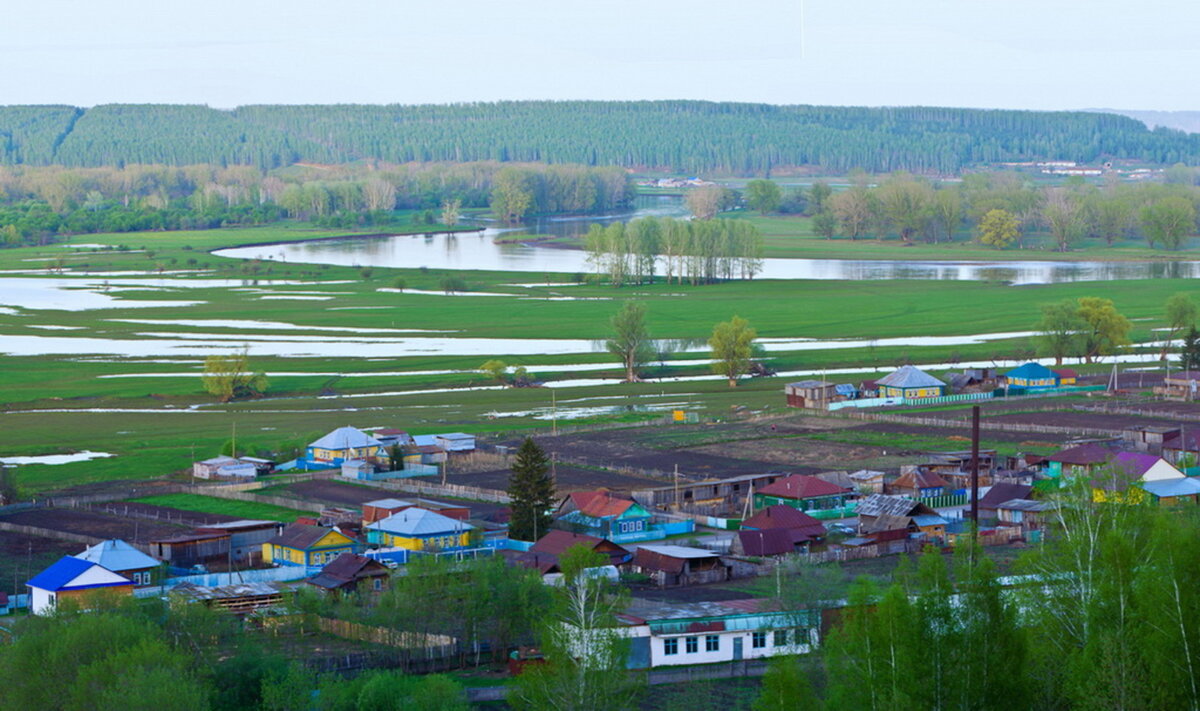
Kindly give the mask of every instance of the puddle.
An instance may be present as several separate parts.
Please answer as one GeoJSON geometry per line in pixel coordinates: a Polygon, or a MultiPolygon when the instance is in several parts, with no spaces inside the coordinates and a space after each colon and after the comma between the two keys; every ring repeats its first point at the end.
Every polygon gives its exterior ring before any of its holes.
{"type": "Polygon", "coordinates": [[[313,296],[291,295],[268,295],[259,297],[260,300],[287,300],[310,301],[324,301],[331,300],[335,297],[329,296],[313,296]]]}
{"type": "Polygon", "coordinates": [[[59,465],[90,460],[93,459],[113,457],[113,454],[101,452],[84,451],[75,454],[57,455],[0,457],[0,463],[8,465],[27,465],[32,464],[59,465]]]}
{"type": "Polygon", "coordinates": [[[347,333],[453,333],[453,330],[373,328],[308,326],[284,322],[270,321],[223,319],[107,319],[113,322],[153,325],[172,325],[203,328],[225,328],[239,330],[278,330],[311,331],[347,333]]]}

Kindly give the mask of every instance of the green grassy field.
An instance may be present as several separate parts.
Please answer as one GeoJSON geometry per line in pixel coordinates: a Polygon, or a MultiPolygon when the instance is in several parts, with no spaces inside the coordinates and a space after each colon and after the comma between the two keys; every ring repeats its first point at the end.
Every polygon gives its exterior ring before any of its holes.
{"type": "Polygon", "coordinates": [[[292,522],[301,516],[312,516],[308,512],[262,503],[231,500],[201,495],[184,493],[152,496],[131,499],[130,501],[210,514],[236,516],[240,518],[292,522]]]}
{"type": "MultiPolygon", "coordinates": [[[[90,337],[134,342],[152,340],[154,332],[203,346],[195,356],[88,356],[86,344],[66,355],[5,356],[0,371],[0,456],[52,454],[88,449],[115,453],[116,457],[60,466],[24,465],[17,475],[27,491],[38,492],[115,479],[154,478],[183,469],[195,458],[213,456],[236,432],[249,453],[307,441],[340,425],[403,427],[416,434],[459,429],[476,432],[520,430],[550,425],[529,410],[549,411],[554,395],[544,388],[462,391],[463,387],[491,384],[475,368],[492,356],[514,365],[543,366],[534,373],[545,381],[618,377],[617,365],[577,372],[569,366],[613,363],[605,352],[514,356],[499,346],[477,355],[392,354],[383,340],[369,358],[356,353],[318,357],[254,356],[251,365],[270,374],[269,398],[219,405],[204,391],[199,377],[205,352],[225,353],[240,347],[239,338],[270,340],[295,335],[336,343],[366,329],[451,329],[453,338],[577,339],[592,342],[608,336],[608,321],[626,298],[645,302],[652,337],[704,340],[716,322],[737,314],[749,319],[763,338],[861,339],[871,343],[857,348],[805,347],[770,351],[770,364],[779,371],[851,368],[862,373],[834,376],[847,381],[906,362],[995,361],[1009,365],[1033,348],[1026,336],[958,346],[890,344],[883,339],[1031,331],[1041,303],[1096,294],[1110,297],[1135,323],[1134,340],[1150,340],[1168,295],[1194,288],[1191,282],[1167,279],[1011,287],[999,284],[949,281],[754,281],[695,286],[657,284],[621,289],[598,285],[523,288],[510,285],[541,280],[530,273],[461,272],[473,290],[548,297],[562,293],[599,300],[553,301],[480,296],[458,297],[379,291],[401,277],[409,288],[437,291],[444,271],[374,268],[368,276],[354,267],[245,262],[213,256],[206,251],[239,244],[331,237],[348,233],[284,224],[268,227],[211,231],[78,236],[75,244],[125,245],[134,251],[79,254],[61,245],[0,250],[0,270],[39,270],[34,276],[102,280],[121,287],[121,272],[194,270],[171,279],[233,279],[232,284],[163,290],[126,286],[112,294],[131,301],[171,299],[203,302],[188,307],[114,308],[79,311],[45,310],[0,311],[0,332],[5,338],[90,337]],[[260,295],[297,291],[332,297],[325,301],[263,300],[260,295]],[[268,324],[220,329],[221,322],[248,320],[293,325],[290,331],[268,324]],[[272,285],[274,279],[296,280],[293,286],[272,285]],[[132,323],[126,319],[159,320],[157,324],[132,323]],[[165,323],[180,318],[198,323],[165,323]]],[[[555,390],[560,408],[614,406],[614,412],[589,411],[581,420],[652,417],[622,407],[665,402],[719,418],[735,407],[782,412],[782,378],[748,380],[735,390],[716,380],[583,385],[555,390]]],[[[669,357],[696,363],[652,369],[652,375],[695,376],[710,372],[699,351],[669,357]]],[[[568,275],[549,274],[549,282],[567,281],[568,275]]]]}

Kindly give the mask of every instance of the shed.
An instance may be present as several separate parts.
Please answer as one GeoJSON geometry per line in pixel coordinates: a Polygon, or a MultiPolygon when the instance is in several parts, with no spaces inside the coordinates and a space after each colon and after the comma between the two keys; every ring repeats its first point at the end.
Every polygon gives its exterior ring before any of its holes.
{"type": "Polygon", "coordinates": [[[456,433],[450,433],[434,435],[434,443],[441,447],[446,451],[451,453],[472,451],[476,449],[476,439],[474,435],[458,432],[456,433]]]}
{"type": "Polygon", "coordinates": [[[70,600],[83,606],[89,597],[101,594],[131,595],[134,587],[133,581],[96,563],[70,556],[65,556],[27,582],[30,592],[30,609],[33,614],[48,614],[53,612],[61,601],[70,600]]]}
{"type": "Polygon", "coordinates": [[[693,585],[726,581],[731,578],[731,566],[723,562],[717,552],[709,550],[675,545],[643,545],[636,550],[632,565],[634,569],[651,577],[660,587],[693,585]]]}
{"type": "Polygon", "coordinates": [[[326,564],[319,573],[306,579],[305,582],[327,592],[354,592],[361,587],[372,592],[379,592],[384,589],[389,577],[389,571],[383,564],[370,558],[352,553],[343,553],[331,562],[326,564]]]}
{"type": "Polygon", "coordinates": [[[829,403],[839,399],[835,384],[820,380],[805,380],[787,384],[785,390],[787,406],[797,408],[824,409],[829,403]]]}
{"type": "Polygon", "coordinates": [[[1178,479],[1172,479],[1156,480],[1145,482],[1140,485],[1152,498],[1154,502],[1162,506],[1168,506],[1188,504],[1193,505],[1200,503],[1200,482],[1194,477],[1186,477],[1178,479]]]}
{"type": "Polygon", "coordinates": [[[152,555],[177,567],[188,567],[217,559],[227,559],[230,554],[230,544],[231,536],[228,532],[208,531],[200,531],[178,536],[150,541],[152,555]]]}
{"type": "Polygon", "coordinates": [[[978,507],[980,516],[992,518],[998,516],[997,511],[1000,504],[1016,499],[1027,499],[1033,491],[1033,486],[1011,483],[998,483],[991,486],[984,495],[980,498],[978,507]]]}
{"type": "Polygon", "coordinates": [[[731,552],[740,555],[759,557],[771,557],[791,554],[805,550],[815,538],[796,529],[778,528],[774,529],[741,529],[737,531],[731,545],[731,552]]]}
{"type": "Polygon", "coordinates": [[[1060,386],[1075,385],[1078,379],[1078,374],[1074,369],[1060,368],[1053,371],[1058,378],[1060,386]]]}
{"type": "Polygon", "coordinates": [[[262,561],[262,544],[281,534],[286,525],[281,522],[266,520],[256,520],[242,519],[227,522],[210,524],[195,529],[195,534],[225,534],[229,536],[228,545],[229,553],[234,563],[256,565],[262,561]]]}
{"type": "Polygon", "coordinates": [[[219,607],[237,615],[249,614],[261,608],[274,606],[283,602],[283,594],[279,587],[267,582],[256,582],[219,586],[202,586],[189,583],[184,583],[172,589],[171,594],[186,600],[202,603],[210,607],[219,607]]]}
{"type": "Polygon", "coordinates": [[[388,517],[398,512],[415,506],[415,502],[393,498],[383,498],[362,503],[362,524],[365,526],[388,517]]]}

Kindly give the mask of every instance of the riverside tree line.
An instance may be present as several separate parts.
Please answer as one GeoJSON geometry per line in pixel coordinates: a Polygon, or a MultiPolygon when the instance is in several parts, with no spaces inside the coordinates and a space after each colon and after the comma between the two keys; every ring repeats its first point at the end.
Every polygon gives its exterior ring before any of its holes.
{"type": "Polygon", "coordinates": [[[1152,131],[1134,118],[1102,113],[1013,111],[926,107],[883,108],[799,106],[693,101],[529,101],[440,105],[245,106],[230,110],[181,105],[19,106],[0,107],[0,164],[98,166],[142,163],[252,165],[265,170],[298,163],[336,164],[373,159],[396,163],[493,161],[572,163],[682,172],[766,175],[785,167],[816,166],[827,172],[842,173],[857,167],[874,172],[901,170],[950,174],[965,168],[1008,161],[1129,159],[1161,164],[1200,162],[1200,136],[1161,128],[1152,131]]]}
{"type": "Polygon", "coordinates": [[[903,172],[876,179],[860,173],[847,189],[836,191],[821,181],[808,188],[784,192],[772,181],[752,180],[745,191],[746,205],[765,214],[783,212],[810,214],[815,233],[829,239],[898,238],[905,242],[941,243],[959,241],[964,232],[997,249],[1042,246],[1036,235],[1046,235],[1049,247],[1062,252],[1078,247],[1086,238],[1110,246],[1119,242],[1139,241],[1152,248],[1175,251],[1185,246],[1189,236],[1197,233],[1200,214],[1199,175],[1195,169],[1179,165],[1165,171],[1165,183],[1107,183],[1099,186],[1071,178],[1065,186],[1038,186],[1016,173],[968,173],[957,183],[938,183],[903,172]]]}
{"type": "Polygon", "coordinates": [[[166,165],[126,165],[122,167],[79,168],[16,166],[0,167],[0,244],[15,245],[45,242],[60,234],[214,228],[223,226],[266,224],[289,216],[336,228],[390,223],[397,209],[422,211],[417,218],[427,224],[457,225],[463,208],[490,208],[499,218],[512,222],[534,213],[584,213],[628,207],[633,195],[628,176],[620,169],[583,166],[484,162],[459,164],[302,166],[267,172],[253,166],[200,164],[177,167],[166,165]]]}
{"type": "Polygon", "coordinates": [[[646,217],[625,223],[614,223],[607,226],[592,225],[585,238],[587,261],[593,272],[615,286],[652,283],[660,272],[666,282],[695,285],[734,279],[752,279],[762,268],[763,241],[756,227],[742,220],[718,219],[684,221],[675,219],[646,217]]]}

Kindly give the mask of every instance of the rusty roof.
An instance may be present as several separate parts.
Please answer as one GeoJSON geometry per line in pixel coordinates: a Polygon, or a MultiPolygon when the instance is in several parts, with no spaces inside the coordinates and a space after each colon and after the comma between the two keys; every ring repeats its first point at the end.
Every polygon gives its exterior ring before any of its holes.
{"type": "Polygon", "coordinates": [[[803,499],[851,493],[851,490],[809,475],[792,475],[768,485],[757,491],[758,494],[794,499],[803,499]]]}

